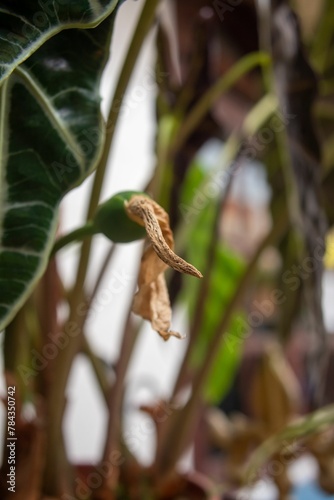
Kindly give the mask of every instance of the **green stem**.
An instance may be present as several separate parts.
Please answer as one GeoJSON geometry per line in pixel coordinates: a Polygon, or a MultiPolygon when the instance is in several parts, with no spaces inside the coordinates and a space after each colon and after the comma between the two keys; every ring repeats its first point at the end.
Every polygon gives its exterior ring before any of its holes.
{"type": "MultiPolygon", "coordinates": [[[[116,127],[119,117],[122,102],[140,51],[143,43],[153,23],[156,8],[160,0],[146,0],[139,19],[126,56],[123,65],[116,87],[108,116],[107,123],[105,143],[103,151],[96,171],[88,208],[86,218],[87,222],[92,219],[98,206],[107,166],[116,127]]],[[[87,272],[91,248],[91,238],[87,238],[83,244],[77,274],[77,278],[75,287],[75,291],[81,290],[83,286],[87,272]]]]}
{"type": "Polygon", "coordinates": [[[238,80],[248,72],[258,66],[265,66],[270,64],[271,60],[269,56],[262,52],[256,52],[247,55],[240,60],[210,88],[196,104],[185,118],[172,146],[172,152],[178,151],[184,143],[211,108],[215,102],[223,93],[228,91],[238,80]]]}
{"type": "MultiPolygon", "coordinates": [[[[44,480],[46,484],[54,482],[53,477],[61,477],[64,466],[58,444],[61,439],[62,431],[63,402],[67,382],[74,358],[80,347],[82,340],[82,327],[83,319],[79,312],[80,306],[85,305],[84,285],[89,264],[92,240],[89,236],[83,243],[77,272],[76,281],[69,301],[70,305],[70,315],[64,329],[72,329],[74,325],[78,333],[70,338],[66,349],[59,352],[54,375],[54,382],[50,388],[49,401],[49,410],[51,417],[47,437],[47,445],[53,452],[47,461],[44,480]]],[[[146,0],[126,56],[119,78],[113,98],[108,118],[105,143],[103,152],[97,168],[87,213],[87,221],[92,219],[98,205],[99,201],[115,129],[119,117],[120,105],[122,101],[144,40],[151,27],[159,0],[146,0]]]]}
{"type": "Polygon", "coordinates": [[[101,359],[97,357],[91,348],[90,344],[86,336],[83,336],[83,340],[82,351],[86,356],[90,362],[96,378],[96,380],[101,391],[103,397],[105,401],[106,405],[108,405],[108,395],[110,391],[111,385],[108,381],[105,368],[101,359]]]}
{"type": "Polygon", "coordinates": [[[110,153],[112,143],[121,108],[121,104],[123,100],[129,81],[136,63],[143,43],[151,27],[154,20],[156,8],[160,0],[146,0],[139,19],[136,29],[134,33],[119,77],[114,94],[107,121],[107,127],[105,145],[99,164],[97,168],[93,186],[91,193],[87,216],[87,220],[90,220],[94,215],[98,204],[110,153]]]}
{"type": "Polygon", "coordinates": [[[87,237],[92,235],[96,233],[93,223],[89,221],[85,225],[80,227],[61,237],[56,241],[51,252],[50,256],[54,256],[57,252],[69,244],[76,242],[81,241],[87,237]]]}

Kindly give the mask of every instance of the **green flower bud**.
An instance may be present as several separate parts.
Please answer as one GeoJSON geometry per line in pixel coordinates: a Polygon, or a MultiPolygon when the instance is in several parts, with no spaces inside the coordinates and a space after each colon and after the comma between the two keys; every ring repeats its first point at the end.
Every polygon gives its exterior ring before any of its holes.
{"type": "Polygon", "coordinates": [[[115,243],[127,243],[144,238],[146,234],[145,228],[130,219],[126,213],[124,206],[124,202],[130,200],[132,196],[140,194],[141,195],[148,196],[146,193],[134,191],[125,191],[116,194],[99,206],[93,220],[94,232],[103,234],[108,238],[115,243]]]}

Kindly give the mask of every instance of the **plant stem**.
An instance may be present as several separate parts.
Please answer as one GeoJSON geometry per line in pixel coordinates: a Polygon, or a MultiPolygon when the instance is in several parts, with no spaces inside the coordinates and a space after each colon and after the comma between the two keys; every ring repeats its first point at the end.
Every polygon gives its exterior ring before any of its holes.
{"type": "Polygon", "coordinates": [[[196,128],[217,99],[225,92],[229,90],[242,76],[259,65],[264,66],[269,65],[271,61],[269,56],[262,52],[255,52],[245,56],[240,60],[211,87],[196,104],[185,118],[181,127],[172,145],[172,153],[179,150],[186,140],[196,128]]]}
{"type": "MultiPolygon", "coordinates": [[[[83,335],[83,342],[82,349],[83,351],[90,361],[96,377],[98,383],[100,387],[107,405],[109,400],[108,398],[111,386],[106,377],[105,371],[100,359],[96,357],[95,353],[93,352],[87,339],[85,335],[83,335]]],[[[92,292],[87,300],[87,304],[85,316],[84,321],[82,328],[84,328],[84,324],[87,318],[88,312],[95,297],[100,287],[107,268],[109,265],[115,253],[116,245],[112,245],[108,251],[104,259],[94,285],[92,292]]]]}
{"type": "MultiPolygon", "coordinates": [[[[256,134],[259,129],[264,125],[271,115],[277,111],[277,100],[273,94],[266,94],[258,103],[254,105],[245,118],[242,127],[242,132],[246,137],[250,137],[256,134]]],[[[188,365],[201,325],[200,319],[204,305],[201,302],[203,296],[198,300],[190,335],[190,339],[174,388],[173,393],[174,397],[181,388],[189,368],[188,365]]],[[[240,138],[232,134],[226,143],[224,150],[225,162],[232,162],[237,157],[240,152],[241,144],[240,138]]],[[[175,239],[176,246],[178,253],[182,253],[183,249],[189,238],[189,231],[196,223],[197,217],[190,227],[181,226],[175,239]]],[[[204,278],[202,281],[201,294],[206,294],[205,287],[207,287],[207,282],[210,272],[210,264],[211,258],[209,255],[206,269],[203,274],[204,278]]],[[[214,174],[210,173],[203,180],[199,190],[202,191],[210,178],[214,178],[214,174]]],[[[228,179],[226,188],[227,190],[233,178],[234,168],[233,163],[231,163],[230,169],[232,169],[228,179]]]]}
{"type": "MultiPolygon", "coordinates": [[[[103,461],[110,461],[113,452],[121,450],[122,437],[121,434],[122,408],[124,389],[124,381],[133,350],[137,340],[140,329],[140,324],[134,325],[131,315],[131,307],[130,307],[122,339],[122,343],[120,353],[115,371],[116,375],[116,379],[108,398],[109,418],[106,442],[103,457],[103,461]]],[[[118,480],[118,474],[111,474],[106,477],[103,486],[103,491],[113,492],[118,480]]]]}
{"type": "MultiPolygon", "coordinates": [[[[211,276],[215,262],[217,245],[219,238],[219,224],[221,219],[222,207],[223,202],[225,201],[228,190],[226,190],[219,198],[216,203],[216,212],[213,222],[212,233],[208,248],[206,260],[206,266],[204,271],[198,296],[196,302],[195,310],[189,334],[189,341],[186,352],[181,365],[172,395],[172,400],[176,397],[178,392],[182,387],[188,371],[189,369],[189,362],[195,345],[200,334],[206,302],[210,288],[211,276]]],[[[231,176],[229,180],[229,186],[231,183],[231,176]]]]}
{"type": "Polygon", "coordinates": [[[88,221],[85,225],[80,227],[61,237],[56,241],[51,252],[50,257],[54,256],[57,252],[66,246],[71,243],[80,241],[89,236],[92,236],[96,232],[92,222],[88,221]]]}
{"type": "Polygon", "coordinates": [[[240,300],[256,267],[257,262],[264,249],[275,242],[280,238],[286,229],[287,225],[287,214],[283,208],[278,221],[275,221],[271,230],[261,243],[248,265],[246,270],[239,283],[217,327],[214,335],[208,348],[204,362],[193,379],[191,397],[167,433],[163,448],[165,452],[158,465],[160,475],[165,476],[176,462],[184,450],[188,443],[189,435],[193,428],[194,422],[197,418],[197,409],[202,395],[203,387],[210,372],[211,367],[222,340],[222,337],[227,329],[236,307],[240,300]],[[167,444],[173,442],[174,444],[172,451],[167,444]]]}
{"type": "Polygon", "coordinates": [[[92,303],[101,285],[104,275],[114,256],[117,245],[113,244],[107,252],[105,256],[102,264],[99,271],[92,291],[89,297],[88,302],[88,310],[92,303]]]}
{"type": "Polygon", "coordinates": [[[93,217],[98,204],[108,162],[110,152],[116,127],[120,114],[121,104],[123,99],[140,51],[143,43],[153,23],[157,5],[159,4],[159,0],[146,0],[139,19],[136,29],[134,33],[119,77],[112,101],[107,121],[106,137],[104,149],[96,172],[93,187],[91,192],[90,201],[87,214],[87,221],[93,217]]]}
{"type": "MultiPolygon", "coordinates": [[[[62,474],[63,468],[61,453],[58,446],[61,441],[62,431],[63,402],[67,382],[74,358],[80,347],[82,340],[82,327],[83,319],[80,313],[80,306],[85,305],[84,285],[89,263],[91,248],[91,238],[89,237],[83,243],[77,272],[76,281],[70,299],[70,315],[65,327],[65,332],[70,327],[75,327],[76,334],[70,337],[66,349],[59,352],[54,375],[54,382],[50,388],[49,401],[49,409],[51,417],[47,438],[47,445],[50,450],[47,461],[44,480],[46,485],[49,483],[55,485],[62,474]]],[[[146,0],[126,56],[119,78],[113,98],[108,118],[106,138],[103,152],[97,168],[87,213],[87,221],[91,220],[97,208],[103,183],[112,142],[121,107],[121,103],[144,40],[151,27],[159,0],[146,0]]],[[[59,493],[55,491],[51,493],[59,493]]]]}
{"type": "Polygon", "coordinates": [[[109,381],[106,376],[105,368],[100,358],[98,358],[92,350],[87,338],[83,335],[83,340],[82,351],[86,356],[90,362],[92,367],[98,384],[100,388],[101,392],[106,404],[108,404],[108,396],[110,389],[111,384],[107,382],[109,381]]]}

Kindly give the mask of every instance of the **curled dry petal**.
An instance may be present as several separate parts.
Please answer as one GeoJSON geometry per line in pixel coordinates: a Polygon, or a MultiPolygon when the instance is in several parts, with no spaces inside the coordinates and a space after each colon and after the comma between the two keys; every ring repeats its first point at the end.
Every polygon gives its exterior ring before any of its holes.
{"type": "Polygon", "coordinates": [[[125,203],[127,213],[130,218],[139,224],[145,227],[149,239],[154,250],[161,260],[170,267],[180,272],[201,278],[202,274],[193,266],[184,260],[173,252],[174,242],[172,232],[169,226],[169,219],[168,215],[160,205],[146,197],[139,195],[134,195],[129,202],[125,203]]]}
{"type": "Polygon", "coordinates": [[[169,225],[169,218],[165,210],[152,200],[142,195],[134,195],[129,201],[125,202],[125,208],[128,215],[132,220],[145,227],[150,244],[144,252],[141,263],[138,282],[139,289],[134,298],[133,312],[150,321],[154,329],[166,340],[171,336],[182,337],[176,332],[170,331],[171,315],[171,308],[164,273],[168,266],[180,272],[201,278],[201,274],[195,267],[188,263],[173,252],[174,244],[173,235],[169,225]]]}

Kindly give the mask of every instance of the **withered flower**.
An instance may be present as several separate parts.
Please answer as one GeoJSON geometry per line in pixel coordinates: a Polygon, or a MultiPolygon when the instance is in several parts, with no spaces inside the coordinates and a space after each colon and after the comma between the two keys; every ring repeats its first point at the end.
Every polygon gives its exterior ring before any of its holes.
{"type": "Polygon", "coordinates": [[[150,321],[153,329],[157,331],[164,340],[168,340],[171,336],[182,338],[179,333],[170,330],[171,320],[171,308],[164,273],[166,269],[170,267],[180,272],[201,278],[202,274],[193,266],[174,253],[174,241],[173,234],[169,225],[169,217],[165,210],[153,200],[143,195],[134,195],[129,201],[125,201],[126,212],[130,219],[136,222],[145,228],[150,244],[145,250],[142,258],[138,281],[139,288],[134,298],[133,312],[150,321]]]}

